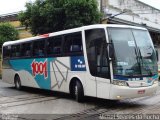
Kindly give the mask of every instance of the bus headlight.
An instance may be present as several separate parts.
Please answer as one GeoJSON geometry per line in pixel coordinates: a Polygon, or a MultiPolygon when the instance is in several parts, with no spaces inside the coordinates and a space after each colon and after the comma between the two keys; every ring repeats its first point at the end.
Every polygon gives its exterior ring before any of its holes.
{"type": "Polygon", "coordinates": [[[127,82],[126,81],[114,80],[113,80],[112,84],[120,86],[128,86],[127,82]]]}

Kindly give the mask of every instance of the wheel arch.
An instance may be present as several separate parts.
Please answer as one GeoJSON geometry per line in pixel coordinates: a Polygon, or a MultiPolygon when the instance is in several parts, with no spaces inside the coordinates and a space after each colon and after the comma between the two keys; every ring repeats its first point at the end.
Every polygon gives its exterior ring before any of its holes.
{"type": "Polygon", "coordinates": [[[75,83],[75,81],[79,81],[81,83],[83,90],[84,94],[85,92],[84,85],[84,81],[83,81],[77,76],[75,76],[71,78],[69,84],[69,90],[70,94],[72,91],[72,87],[75,83]]]}
{"type": "MultiPolygon", "coordinates": [[[[21,78],[19,74],[17,71],[14,76],[14,84],[15,82],[16,78],[15,80],[16,76],[19,76],[19,77],[21,81],[21,78]]],[[[22,80],[21,83],[22,85],[22,80]]]]}

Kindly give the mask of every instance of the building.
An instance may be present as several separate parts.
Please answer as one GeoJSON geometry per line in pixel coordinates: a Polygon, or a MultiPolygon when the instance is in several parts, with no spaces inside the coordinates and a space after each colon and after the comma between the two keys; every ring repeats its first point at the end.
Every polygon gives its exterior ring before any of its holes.
{"type": "Polygon", "coordinates": [[[141,26],[145,27],[149,30],[154,43],[155,44],[159,46],[160,46],[160,10],[153,7],[137,0],[98,0],[99,6],[100,6],[99,9],[104,13],[103,22],[104,23],[111,23],[116,24],[114,23],[120,24],[124,24],[137,26],[141,26]]]}
{"type": "Polygon", "coordinates": [[[29,30],[26,30],[24,26],[21,25],[20,21],[18,21],[18,16],[19,12],[16,12],[12,13],[4,14],[0,15],[0,22],[8,22],[16,28],[19,32],[19,37],[20,39],[30,37],[32,37],[32,35],[29,30]]]}
{"type": "Polygon", "coordinates": [[[154,44],[157,48],[159,56],[158,66],[159,75],[160,73],[160,10],[153,7],[138,0],[98,0],[99,6],[99,8],[104,14],[102,22],[104,23],[121,24],[125,24],[129,25],[140,26],[144,27],[148,29],[152,38],[154,44]]]}

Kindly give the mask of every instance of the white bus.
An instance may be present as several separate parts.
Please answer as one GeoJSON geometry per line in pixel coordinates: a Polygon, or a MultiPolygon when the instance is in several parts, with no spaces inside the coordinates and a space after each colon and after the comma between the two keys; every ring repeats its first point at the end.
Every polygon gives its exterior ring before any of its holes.
{"type": "Polygon", "coordinates": [[[122,25],[90,25],[68,30],[61,31],[30,38],[15,41],[5,42],[3,45],[3,65],[2,78],[4,82],[14,84],[17,89],[21,89],[21,86],[26,86],[69,93],[78,101],[82,101],[84,96],[89,96],[113,100],[131,98],[153,95],[156,91],[158,86],[158,72],[156,54],[152,41],[148,32],[145,28],[122,25]]]}

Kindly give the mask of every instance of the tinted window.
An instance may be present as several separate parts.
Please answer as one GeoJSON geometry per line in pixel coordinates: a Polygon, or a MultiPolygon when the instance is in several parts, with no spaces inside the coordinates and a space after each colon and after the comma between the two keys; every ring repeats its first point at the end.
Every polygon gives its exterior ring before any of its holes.
{"type": "Polygon", "coordinates": [[[21,49],[20,50],[20,45],[12,45],[11,48],[11,56],[12,58],[16,57],[20,57],[20,53],[21,49]]]}
{"type": "Polygon", "coordinates": [[[34,41],[33,44],[33,56],[36,57],[41,57],[45,56],[45,41],[43,38],[42,40],[34,41]]]}
{"type": "Polygon", "coordinates": [[[91,30],[86,30],[85,33],[86,46],[87,52],[88,62],[91,75],[99,77],[108,78],[110,77],[109,72],[109,66],[107,50],[105,33],[104,29],[93,29],[91,30]]]}
{"type": "Polygon", "coordinates": [[[74,33],[65,35],[65,39],[63,40],[65,40],[64,49],[65,54],[70,55],[75,55],[82,54],[82,37],[81,32],[76,32],[78,33],[74,33]]]}
{"type": "Polygon", "coordinates": [[[32,44],[30,43],[23,43],[21,46],[22,50],[21,48],[21,56],[24,57],[31,57],[31,52],[32,44]]]}
{"type": "Polygon", "coordinates": [[[6,46],[4,47],[3,48],[3,56],[4,60],[5,58],[9,58],[10,56],[11,50],[11,46],[6,46]]]}
{"type": "Polygon", "coordinates": [[[53,37],[50,37],[47,42],[47,55],[48,55],[51,56],[49,55],[57,56],[55,55],[60,55],[62,51],[62,36],[57,36],[53,37]]]}

